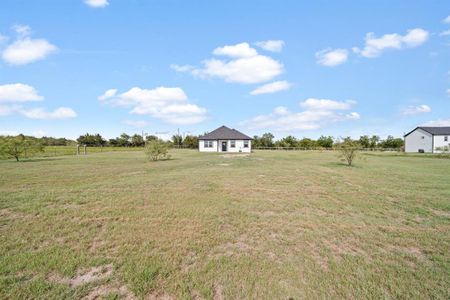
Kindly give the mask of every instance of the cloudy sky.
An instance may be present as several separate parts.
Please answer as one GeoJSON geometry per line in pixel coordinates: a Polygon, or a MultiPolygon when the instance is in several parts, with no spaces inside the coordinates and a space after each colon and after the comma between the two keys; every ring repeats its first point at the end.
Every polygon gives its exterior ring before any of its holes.
{"type": "Polygon", "coordinates": [[[179,129],[182,133],[201,134],[222,125],[236,128],[250,135],[272,132],[278,137],[290,134],[315,138],[321,135],[358,136],[363,134],[394,135],[399,136],[419,125],[450,125],[450,6],[448,0],[377,1],[370,5],[365,1],[272,1],[102,0],[1,0],[0,5],[0,134],[20,133],[75,138],[84,132],[99,133],[109,138],[124,132],[173,133],[179,129]]]}

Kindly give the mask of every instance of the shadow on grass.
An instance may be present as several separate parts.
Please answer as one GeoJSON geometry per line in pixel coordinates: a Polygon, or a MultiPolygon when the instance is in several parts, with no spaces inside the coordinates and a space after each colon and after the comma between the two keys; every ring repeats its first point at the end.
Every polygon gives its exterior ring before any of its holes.
{"type": "Polygon", "coordinates": [[[363,168],[360,164],[356,163],[353,163],[350,167],[347,163],[343,162],[330,162],[325,165],[327,166],[333,167],[337,168],[340,168],[345,167],[350,169],[353,168],[361,169],[363,168]]]}
{"type": "Polygon", "coordinates": [[[14,159],[10,159],[3,161],[6,163],[18,163],[16,164],[23,163],[41,162],[44,161],[54,161],[61,160],[64,158],[47,157],[44,157],[40,158],[29,158],[21,159],[18,161],[17,161],[14,159]]]}

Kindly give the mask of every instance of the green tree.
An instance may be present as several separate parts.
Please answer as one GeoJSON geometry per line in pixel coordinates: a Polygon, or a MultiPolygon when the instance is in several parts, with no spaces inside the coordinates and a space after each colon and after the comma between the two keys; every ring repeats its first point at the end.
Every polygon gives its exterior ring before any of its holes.
{"type": "Polygon", "coordinates": [[[376,135],[372,135],[372,137],[370,137],[370,143],[369,147],[371,148],[375,148],[377,147],[380,140],[380,137],[376,135]]]}
{"type": "Polygon", "coordinates": [[[43,145],[35,138],[30,137],[26,137],[23,135],[14,136],[0,137],[0,156],[8,158],[15,158],[17,162],[21,157],[25,156],[29,156],[44,151],[43,145]]]}
{"type": "Polygon", "coordinates": [[[117,140],[117,145],[123,147],[128,147],[130,145],[130,141],[131,137],[127,134],[126,133],[122,133],[116,140],[117,140]]]}
{"type": "Polygon", "coordinates": [[[181,146],[183,143],[183,139],[181,135],[177,134],[176,134],[172,136],[171,140],[174,145],[181,146]]]}
{"type": "Polygon", "coordinates": [[[154,135],[148,135],[148,137],[147,135],[145,139],[146,141],[147,142],[155,140],[158,140],[158,137],[154,135]]]}
{"type": "Polygon", "coordinates": [[[360,136],[359,140],[359,144],[364,148],[370,148],[370,139],[368,135],[362,135],[364,136],[360,136]]]}
{"type": "Polygon", "coordinates": [[[170,157],[168,153],[169,148],[168,144],[160,140],[153,140],[148,142],[147,141],[144,151],[148,158],[154,161],[160,160],[163,159],[169,159],[170,157]]]}
{"type": "Polygon", "coordinates": [[[137,134],[134,134],[131,138],[131,145],[135,147],[145,146],[144,145],[144,140],[142,136],[137,134]]]}
{"type": "Polygon", "coordinates": [[[297,147],[298,145],[298,140],[293,136],[289,135],[289,136],[283,138],[275,143],[276,146],[279,147],[297,147]]]}
{"type": "Polygon", "coordinates": [[[333,137],[329,136],[328,137],[322,136],[316,141],[317,146],[325,148],[332,148],[334,143],[333,137]]]}
{"type": "Polygon", "coordinates": [[[404,140],[401,138],[394,138],[393,136],[389,135],[386,139],[380,142],[380,146],[383,148],[390,148],[397,149],[401,148],[404,144],[404,140]]]}
{"type": "Polygon", "coordinates": [[[304,138],[298,141],[298,146],[302,148],[309,149],[311,149],[315,147],[316,143],[315,141],[309,138],[304,138]]]}
{"type": "Polygon", "coordinates": [[[183,141],[183,145],[188,148],[194,149],[198,148],[198,137],[196,136],[190,135],[186,135],[183,141]]]}
{"type": "Polygon", "coordinates": [[[352,166],[354,160],[358,157],[361,146],[360,144],[354,141],[349,137],[348,137],[346,138],[345,138],[343,142],[342,142],[337,145],[337,149],[339,152],[339,156],[341,159],[341,161],[345,162],[348,166],[352,166]]]}
{"type": "Polygon", "coordinates": [[[81,135],[77,140],[78,143],[81,144],[89,146],[102,146],[106,144],[106,140],[99,134],[92,135],[88,133],[84,134],[86,135],[81,135]]]}

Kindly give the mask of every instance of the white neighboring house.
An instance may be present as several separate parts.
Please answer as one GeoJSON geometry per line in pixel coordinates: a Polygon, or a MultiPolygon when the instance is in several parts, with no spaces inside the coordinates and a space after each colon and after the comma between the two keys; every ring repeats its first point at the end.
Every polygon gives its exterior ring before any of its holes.
{"type": "Polygon", "coordinates": [[[199,151],[202,152],[237,152],[235,153],[243,152],[247,153],[251,152],[251,144],[252,138],[234,129],[231,129],[225,126],[222,126],[209,133],[199,137],[199,151]]]}
{"type": "Polygon", "coordinates": [[[439,153],[443,151],[443,149],[450,147],[450,127],[416,127],[415,129],[408,133],[404,135],[405,145],[405,152],[435,153],[439,153]]]}

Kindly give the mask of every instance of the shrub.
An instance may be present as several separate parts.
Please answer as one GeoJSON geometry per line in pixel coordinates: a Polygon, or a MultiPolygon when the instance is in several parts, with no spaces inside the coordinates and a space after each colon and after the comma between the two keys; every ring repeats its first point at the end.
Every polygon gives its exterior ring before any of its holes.
{"type": "Polygon", "coordinates": [[[344,141],[337,146],[337,150],[338,150],[340,154],[339,156],[341,159],[341,161],[345,162],[348,166],[352,166],[353,161],[358,157],[359,153],[360,145],[349,138],[345,138],[344,141]]]}
{"type": "Polygon", "coordinates": [[[167,144],[167,143],[164,142],[160,140],[152,140],[147,142],[144,151],[148,158],[154,161],[157,161],[163,159],[168,159],[171,157],[168,153],[169,148],[167,144]]]}
{"type": "Polygon", "coordinates": [[[19,158],[30,156],[36,153],[43,152],[44,149],[41,143],[36,139],[31,137],[27,137],[23,135],[17,135],[19,136],[14,136],[0,137],[0,157],[15,158],[19,162],[19,158]]]}

